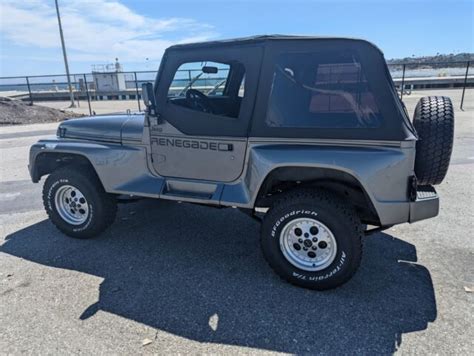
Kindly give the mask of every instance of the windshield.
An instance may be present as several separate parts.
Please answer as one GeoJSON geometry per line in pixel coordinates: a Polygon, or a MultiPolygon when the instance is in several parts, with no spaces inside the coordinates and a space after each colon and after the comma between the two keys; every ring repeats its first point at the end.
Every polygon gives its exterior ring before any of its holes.
{"type": "Polygon", "coordinates": [[[168,97],[184,96],[189,89],[196,89],[207,95],[222,95],[226,83],[230,68],[229,64],[207,61],[205,62],[197,62],[185,63],[180,66],[176,72],[168,92],[168,97]]]}

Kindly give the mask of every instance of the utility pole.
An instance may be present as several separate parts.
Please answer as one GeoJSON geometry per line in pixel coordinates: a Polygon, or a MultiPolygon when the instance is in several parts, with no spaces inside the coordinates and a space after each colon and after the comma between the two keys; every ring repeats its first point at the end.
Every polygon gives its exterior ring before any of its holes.
{"type": "Polygon", "coordinates": [[[65,44],[64,39],[61,21],[60,15],[59,11],[58,0],[55,0],[55,3],[58,21],[60,37],[61,41],[64,60],[66,73],[67,77],[69,91],[71,103],[70,107],[72,108],[75,107],[73,91],[71,83],[70,78],[68,63],[65,44]]]}

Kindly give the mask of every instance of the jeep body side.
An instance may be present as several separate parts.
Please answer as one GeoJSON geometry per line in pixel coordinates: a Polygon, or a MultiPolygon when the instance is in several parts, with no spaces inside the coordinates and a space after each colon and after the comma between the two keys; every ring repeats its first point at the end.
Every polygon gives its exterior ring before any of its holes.
{"type": "MultiPolygon", "coordinates": [[[[41,140],[31,147],[29,168],[33,182],[38,182],[41,177],[67,167],[89,172],[96,180],[107,197],[129,196],[166,199],[217,206],[236,207],[255,215],[272,209],[275,203],[283,205],[285,196],[293,194],[306,203],[315,199],[342,202],[351,206],[347,218],[382,228],[434,217],[438,214],[439,200],[435,190],[428,184],[417,186],[415,167],[418,136],[397,94],[381,52],[369,42],[353,39],[265,36],[237,40],[173,46],[164,55],[146,114],[113,115],[71,120],[60,124],[56,138],[41,140]],[[203,74],[210,74],[209,83],[204,83],[200,75],[187,81],[179,77],[180,70],[201,63],[203,74]],[[216,73],[224,73],[223,77],[211,77],[216,73]]],[[[338,285],[349,277],[324,285],[326,279],[287,271],[289,281],[309,288],[324,289],[338,285]]],[[[327,226],[302,219],[300,223],[309,231],[324,230],[327,226]]],[[[317,249],[315,236],[313,245],[302,249],[317,249]]],[[[66,201],[73,199],[65,190],[66,201]]],[[[295,226],[297,232],[305,230],[295,226]]]]}

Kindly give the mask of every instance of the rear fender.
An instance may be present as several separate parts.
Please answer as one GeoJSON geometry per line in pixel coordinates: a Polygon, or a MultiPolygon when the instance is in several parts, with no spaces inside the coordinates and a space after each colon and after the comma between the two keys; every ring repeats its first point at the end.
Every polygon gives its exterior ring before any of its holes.
{"type": "MultiPolygon", "coordinates": [[[[350,176],[357,182],[363,190],[375,209],[382,225],[390,225],[396,223],[407,222],[409,217],[409,203],[407,195],[407,191],[409,176],[413,175],[414,156],[415,152],[414,146],[415,141],[405,142],[334,142],[321,144],[293,143],[284,144],[258,143],[250,144],[247,167],[240,192],[236,187],[228,190],[229,195],[243,192],[242,197],[248,199],[248,207],[255,207],[258,198],[262,187],[265,181],[275,169],[281,169],[286,167],[323,169],[341,172],[350,176]]],[[[225,201],[228,191],[224,190],[223,195],[225,201]]],[[[304,178],[295,176],[294,180],[299,181],[304,178]]]]}

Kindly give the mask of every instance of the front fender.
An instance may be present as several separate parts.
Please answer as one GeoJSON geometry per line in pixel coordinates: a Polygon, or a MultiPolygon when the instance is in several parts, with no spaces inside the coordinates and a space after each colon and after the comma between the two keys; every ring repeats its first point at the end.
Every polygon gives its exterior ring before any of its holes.
{"type": "Polygon", "coordinates": [[[51,139],[40,140],[30,148],[29,163],[29,171],[33,182],[38,182],[42,174],[42,170],[38,165],[40,161],[38,158],[42,155],[74,155],[81,156],[88,160],[99,178],[106,192],[115,192],[116,188],[144,174],[149,174],[146,159],[146,149],[142,146],[127,146],[118,144],[65,140],[55,138],[51,139]]]}

